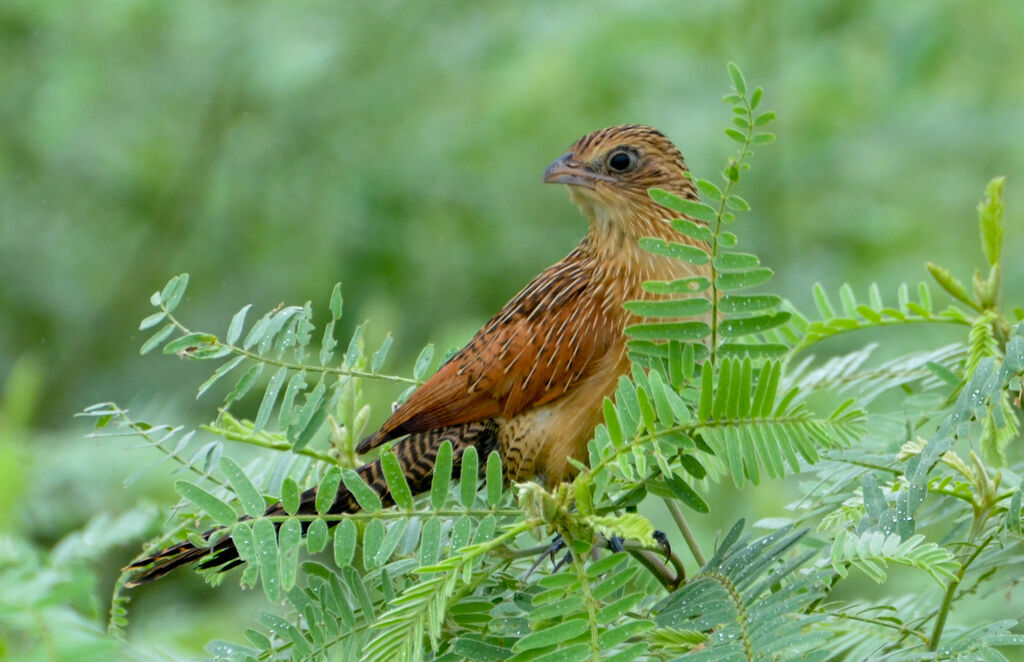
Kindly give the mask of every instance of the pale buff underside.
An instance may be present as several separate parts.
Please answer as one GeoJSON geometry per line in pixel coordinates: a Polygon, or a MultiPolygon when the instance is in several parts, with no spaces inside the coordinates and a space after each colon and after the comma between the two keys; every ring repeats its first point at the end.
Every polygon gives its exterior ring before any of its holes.
{"type": "Polygon", "coordinates": [[[628,300],[663,298],[643,291],[641,284],[648,280],[672,280],[710,273],[706,264],[700,267],[678,260],[655,255],[641,249],[635,241],[641,236],[658,236],[672,241],[694,243],[672,229],[663,209],[652,215],[652,206],[647,204],[640,208],[625,208],[623,213],[635,214],[629,219],[603,217],[602,211],[612,206],[592,204],[586,196],[589,192],[570,187],[570,196],[590,219],[593,245],[604,253],[592,275],[592,283],[604,310],[614,321],[617,346],[602,357],[593,372],[561,397],[543,405],[529,409],[510,419],[497,418],[501,451],[511,480],[540,479],[551,487],[574,475],[575,470],[568,462],[569,457],[585,462],[588,442],[593,436],[594,429],[603,419],[603,402],[605,397],[612,397],[620,377],[629,371],[623,328],[640,320],[621,307],[628,300]],[[640,234],[627,234],[621,228],[633,228],[642,227],[640,234]],[[639,224],[637,218],[641,214],[647,221],[639,224]]]}

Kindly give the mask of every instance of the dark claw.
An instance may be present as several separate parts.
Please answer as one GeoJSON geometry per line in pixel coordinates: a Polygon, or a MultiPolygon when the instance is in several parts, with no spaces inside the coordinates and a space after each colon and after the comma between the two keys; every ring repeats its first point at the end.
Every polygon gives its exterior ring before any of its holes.
{"type": "Polygon", "coordinates": [[[555,563],[555,557],[558,552],[566,546],[565,542],[561,534],[557,534],[553,537],[548,554],[552,562],[555,563]]]}
{"type": "Polygon", "coordinates": [[[528,579],[546,557],[550,558],[556,570],[565,562],[565,558],[562,562],[556,562],[556,554],[566,546],[564,540],[560,534],[556,534],[552,539],[550,547],[540,555],[530,568],[524,577],[524,581],[528,579]]]}
{"type": "Polygon", "coordinates": [[[666,560],[670,558],[672,550],[666,534],[659,530],[653,532],[653,538],[663,550],[666,560]]]}
{"type": "Polygon", "coordinates": [[[552,573],[557,572],[564,566],[570,562],[572,557],[572,552],[568,551],[563,558],[554,565],[552,573]]]}
{"type": "Polygon", "coordinates": [[[623,547],[624,539],[621,537],[612,535],[608,540],[608,545],[610,550],[614,553],[620,552],[624,550],[624,545],[623,547]]]}

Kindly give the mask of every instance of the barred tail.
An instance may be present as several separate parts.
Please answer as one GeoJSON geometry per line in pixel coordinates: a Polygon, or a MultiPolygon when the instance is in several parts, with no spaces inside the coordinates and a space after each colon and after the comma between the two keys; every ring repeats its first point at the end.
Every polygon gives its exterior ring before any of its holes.
{"type": "MultiPolygon", "coordinates": [[[[473,445],[483,458],[497,447],[497,426],[492,420],[462,424],[409,435],[392,448],[414,495],[430,489],[437,452],[444,441],[451,442],[453,450],[453,466],[457,469],[461,464],[461,458],[465,450],[473,445]]],[[[197,547],[188,541],[183,541],[130,564],[124,570],[140,570],[124,585],[129,588],[158,580],[176,569],[199,562],[199,569],[216,568],[220,571],[226,571],[243,563],[230,537],[225,537],[210,547],[197,547]]],[[[378,459],[357,469],[360,476],[380,497],[384,506],[393,505],[393,501],[378,459]]],[[[342,483],[329,513],[334,514],[355,513],[360,508],[352,493],[342,483]]],[[[315,514],[316,487],[301,494],[298,514],[315,514]]],[[[265,514],[269,516],[286,515],[280,503],[269,506],[265,514]]],[[[207,541],[217,529],[212,529],[202,536],[207,541]]],[[[304,521],[303,533],[307,525],[304,521]]]]}

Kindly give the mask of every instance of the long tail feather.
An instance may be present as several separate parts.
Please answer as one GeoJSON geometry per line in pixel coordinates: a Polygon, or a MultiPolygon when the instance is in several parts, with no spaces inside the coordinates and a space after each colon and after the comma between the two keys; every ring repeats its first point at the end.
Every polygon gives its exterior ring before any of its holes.
{"type": "MultiPolygon", "coordinates": [[[[438,449],[444,441],[451,441],[453,449],[453,466],[460,467],[462,454],[472,445],[484,456],[497,447],[497,427],[491,420],[458,425],[410,435],[396,444],[393,449],[412,492],[418,494],[430,488],[438,449]]],[[[230,537],[225,537],[209,547],[198,547],[186,540],[129,564],[124,570],[140,570],[124,585],[129,588],[158,580],[176,569],[199,562],[198,569],[216,568],[223,572],[243,563],[230,537]]],[[[360,476],[380,497],[385,506],[394,504],[378,459],[357,469],[360,476]]],[[[360,509],[351,492],[342,483],[330,510],[331,514],[355,513],[360,509]]],[[[301,494],[298,514],[305,515],[315,514],[316,487],[301,494]]],[[[287,515],[280,504],[274,504],[267,509],[265,516],[287,515]]],[[[220,528],[205,532],[204,537],[207,541],[220,528]]],[[[309,523],[303,522],[303,532],[309,523]]]]}

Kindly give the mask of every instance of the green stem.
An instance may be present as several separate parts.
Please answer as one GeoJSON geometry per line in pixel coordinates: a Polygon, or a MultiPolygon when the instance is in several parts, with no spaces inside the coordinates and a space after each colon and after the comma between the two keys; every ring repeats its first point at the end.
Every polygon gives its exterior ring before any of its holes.
{"type": "Polygon", "coordinates": [[[826,334],[811,338],[806,336],[790,350],[789,356],[793,356],[821,341],[852,332],[868,329],[915,324],[954,324],[964,326],[971,326],[972,322],[968,320],[941,317],[920,318],[916,317],[902,319],[882,320],[878,322],[867,322],[854,327],[832,330],[826,334]]]}
{"type": "Polygon", "coordinates": [[[929,639],[923,634],[912,629],[906,628],[891,622],[879,619],[875,619],[839,612],[829,612],[829,616],[866,623],[895,630],[906,636],[914,636],[922,640],[925,644],[929,644],[929,639]]]}
{"type": "MultiPolygon", "coordinates": [[[[253,359],[262,363],[297,371],[303,370],[315,373],[336,375],[344,377],[358,377],[382,381],[418,385],[422,383],[414,379],[398,376],[378,374],[364,371],[315,365],[308,365],[276,359],[261,355],[236,345],[224,343],[218,339],[213,345],[232,351],[231,353],[253,359]]],[[[193,332],[179,322],[162,304],[160,309],[166,313],[168,320],[172,323],[183,333],[187,334],[193,332]]]]}
{"type": "MultiPolygon", "coordinates": [[[[726,182],[716,214],[716,221],[711,244],[712,249],[710,262],[711,272],[711,338],[709,360],[711,367],[716,364],[718,340],[718,321],[719,293],[717,283],[718,272],[715,263],[719,250],[719,242],[723,224],[723,217],[726,212],[727,201],[733,189],[739,178],[737,174],[736,180],[726,175],[726,182]]],[[[746,95],[737,93],[741,97],[746,110],[748,124],[745,141],[738,157],[733,164],[738,174],[745,159],[749,155],[753,137],[755,124],[752,109],[746,95]]]]}
{"type": "Polygon", "coordinates": [[[988,545],[995,539],[994,534],[977,546],[970,556],[965,559],[957,573],[956,578],[950,581],[940,606],[927,650],[935,652],[938,647],[953,601],[956,590],[963,579],[966,571],[988,545]]]}
{"type": "Polygon", "coordinates": [[[667,497],[664,500],[677,526],[680,530],[684,539],[699,567],[703,567],[707,562],[681,510],[675,500],[667,497]]]}
{"type": "Polygon", "coordinates": [[[576,554],[570,552],[571,563],[579,581],[587,610],[589,623],[591,658],[594,662],[601,662],[601,649],[599,643],[599,625],[597,619],[597,606],[596,601],[591,591],[590,582],[587,576],[581,560],[576,554]]]}
{"type": "Polygon", "coordinates": [[[286,441],[261,438],[255,435],[234,432],[208,425],[201,425],[200,428],[227,440],[279,451],[288,451],[307,456],[332,465],[338,465],[337,459],[329,455],[312,449],[306,448],[295,450],[292,445],[286,441]]]}

